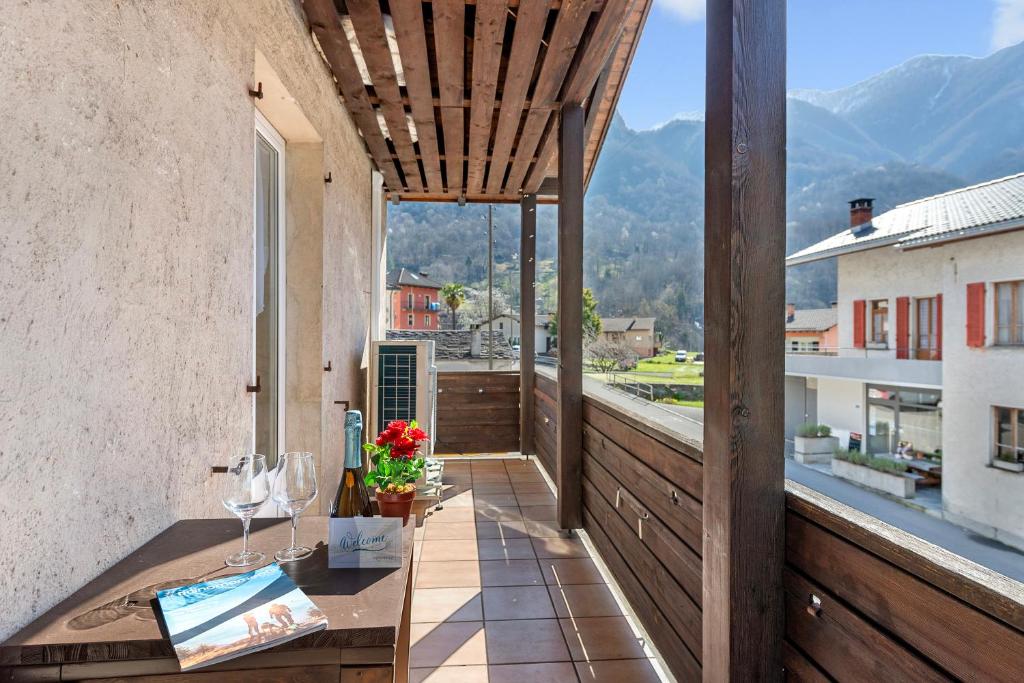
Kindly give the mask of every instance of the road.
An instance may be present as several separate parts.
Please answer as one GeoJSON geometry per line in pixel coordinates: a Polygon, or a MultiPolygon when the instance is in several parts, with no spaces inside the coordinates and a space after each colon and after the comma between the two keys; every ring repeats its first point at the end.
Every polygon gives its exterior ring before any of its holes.
{"type": "Polygon", "coordinates": [[[1020,581],[1024,581],[1024,553],[946,521],[906,506],[840,479],[804,466],[787,458],[785,465],[786,477],[890,524],[988,568],[1020,581]]]}

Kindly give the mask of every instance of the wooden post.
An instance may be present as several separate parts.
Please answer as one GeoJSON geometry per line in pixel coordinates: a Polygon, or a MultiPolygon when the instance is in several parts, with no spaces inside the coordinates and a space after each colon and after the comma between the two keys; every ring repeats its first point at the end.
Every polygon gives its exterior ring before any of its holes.
{"type": "Polygon", "coordinates": [[[785,0],[709,0],[707,18],[705,257],[705,370],[703,600],[703,677],[705,681],[775,681],[782,679],[784,522],[784,462],[783,455],[785,255],[785,0]]]}
{"type": "Polygon", "coordinates": [[[520,288],[520,452],[524,454],[535,454],[534,429],[535,342],[536,297],[535,293],[536,215],[536,195],[528,194],[521,199],[520,288]]]}
{"type": "Polygon", "coordinates": [[[558,233],[558,352],[557,491],[558,522],[563,529],[582,528],[582,440],[583,422],[582,399],[582,370],[583,198],[584,188],[583,163],[585,115],[581,105],[564,103],[560,112],[558,169],[559,183],[558,233]]]}

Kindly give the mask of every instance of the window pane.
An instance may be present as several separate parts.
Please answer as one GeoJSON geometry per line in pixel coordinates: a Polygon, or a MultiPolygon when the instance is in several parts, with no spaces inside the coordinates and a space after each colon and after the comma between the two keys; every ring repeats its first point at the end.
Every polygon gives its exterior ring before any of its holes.
{"type": "Polygon", "coordinates": [[[1016,296],[1016,307],[1014,320],[1015,324],[1013,332],[1013,343],[1018,344],[1024,343],[1024,283],[1018,282],[1014,284],[1016,296]]]}
{"type": "Polygon", "coordinates": [[[901,405],[899,417],[899,440],[909,442],[914,450],[933,454],[942,448],[941,433],[941,413],[938,409],[901,405]]]}
{"type": "Polygon", "coordinates": [[[997,432],[997,443],[1009,446],[1014,446],[1013,436],[1012,411],[1006,408],[996,408],[997,432]]]}
{"type": "Polygon", "coordinates": [[[893,452],[893,440],[895,425],[895,412],[892,407],[872,404],[869,408],[868,423],[868,439],[867,448],[868,452],[873,454],[888,453],[893,452]]]}
{"type": "Polygon", "coordinates": [[[278,217],[279,188],[278,183],[278,152],[266,140],[258,136],[256,150],[255,278],[255,371],[261,382],[261,391],[255,394],[255,451],[267,455],[268,466],[275,467],[278,450],[278,383],[277,379],[278,339],[278,217]]]}
{"type": "Polygon", "coordinates": [[[909,403],[918,404],[926,406],[938,406],[941,399],[941,393],[932,391],[914,390],[901,390],[899,393],[900,401],[904,403],[909,403]]]}
{"type": "Polygon", "coordinates": [[[1011,344],[1012,297],[1012,286],[1008,283],[996,284],[996,300],[997,304],[996,321],[997,325],[996,338],[997,344],[1011,344]]]}

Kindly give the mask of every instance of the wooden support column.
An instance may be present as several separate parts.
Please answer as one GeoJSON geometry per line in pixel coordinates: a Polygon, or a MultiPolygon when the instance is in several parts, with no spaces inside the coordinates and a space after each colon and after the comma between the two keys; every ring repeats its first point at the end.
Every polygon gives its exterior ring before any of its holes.
{"type": "Polygon", "coordinates": [[[560,112],[558,170],[559,184],[558,234],[558,369],[557,462],[557,509],[560,528],[573,529],[582,528],[582,443],[583,439],[582,372],[583,199],[584,189],[583,161],[585,116],[581,105],[564,103],[560,112]]]}
{"type": "Polygon", "coordinates": [[[774,681],[782,680],[784,520],[785,505],[783,444],[785,257],[785,0],[709,0],[707,14],[705,269],[705,372],[703,598],[703,677],[705,681],[774,681]]]}
{"type": "Polygon", "coordinates": [[[524,454],[535,454],[534,434],[535,338],[536,297],[535,293],[536,215],[536,195],[529,194],[522,197],[521,204],[520,285],[520,452],[524,454]]]}

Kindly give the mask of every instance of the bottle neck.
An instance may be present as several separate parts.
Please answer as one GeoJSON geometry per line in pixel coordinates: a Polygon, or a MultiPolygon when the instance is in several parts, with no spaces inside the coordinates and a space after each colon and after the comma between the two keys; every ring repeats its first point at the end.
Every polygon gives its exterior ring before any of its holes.
{"type": "Polygon", "coordinates": [[[362,464],[361,445],[361,430],[360,426],[354,425],[346,426],[345,433],[345,448],[344,469],[356,469],[361,468],[362,464]]]}

